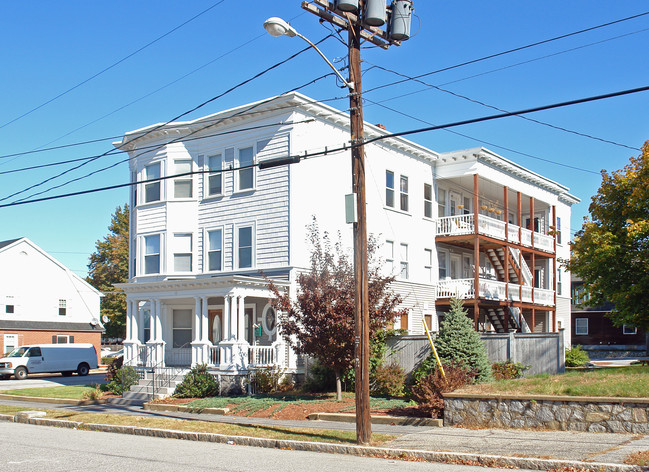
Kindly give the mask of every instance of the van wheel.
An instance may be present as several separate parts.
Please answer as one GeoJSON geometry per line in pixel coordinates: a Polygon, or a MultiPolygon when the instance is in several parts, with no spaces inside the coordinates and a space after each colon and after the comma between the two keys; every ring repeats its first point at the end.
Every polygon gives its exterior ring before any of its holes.
{"type": "Polygon", "coordinates": [[[14,372],[14,375],[15,379],[19,380],[23,380],[27,378],[28,374],[27,370],[26,368],[21,366],[22,367],[17,367],[14,372]]]}
{"type": "Polygon", "coordinates": [[[88,375],[90,369],[88,364],[84,362],[84,363],[79,364],[78,368],[77,369],[77,374],[80,376],[84,376],[88,375]]]}
{"type": "Polygon", "coordinates": [[[73,372],[74,371],[64,371],[60,373],[63,375],[61,376],[67,377],[72,376],[73,372]]]}

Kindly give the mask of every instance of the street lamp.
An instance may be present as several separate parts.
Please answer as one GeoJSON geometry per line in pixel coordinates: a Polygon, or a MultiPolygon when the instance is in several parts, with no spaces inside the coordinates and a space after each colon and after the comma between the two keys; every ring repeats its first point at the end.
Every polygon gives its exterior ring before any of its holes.
{"type": "Polygon", "coordinates": [[[352,173],[352,190],[355,196],[357,219],[353,224],[354,255],[355,306],[354,310],[355,380],[356,425],[357,443],[364,445],[370,444],[371,432],[369,390],[369,308],[368,273],[368,255],[366,213],[363,113],[362,96],[360,47],[362,25],[358,22],[348,25],[349,81],[344,79],[339,72],[316,46],[282,19],[274,17],[268,19],[264,24],[264,28],[273,36],[286,35],[290,37],[300,37],[316,50],[348,88],[350,92],[349,97],[352,173]]]}
{"type": "Polygon", "coordinates": [[[277,17],[271,17],[265,21],[263,26],[270,35],[274,37],[285,35],[289,37],[298,37],[302,39],[318,52],[318,53],[326,62],[350,91],[354,91],[354,83],[346,80],[335,67],[319,49],[316,45],[307,38],[301,34],[286,21],[277,17]]]}

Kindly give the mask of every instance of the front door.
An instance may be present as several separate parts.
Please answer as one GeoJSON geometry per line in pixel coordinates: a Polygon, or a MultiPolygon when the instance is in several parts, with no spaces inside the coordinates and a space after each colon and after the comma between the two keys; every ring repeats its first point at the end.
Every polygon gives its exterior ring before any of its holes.
{"type": "Polygon", "coordinates": [[[214,310],[209,310],[208,313],[209,318],[208,329],[209,329],[208,336],[211,343],[215,345],[222,341],[223,335],[222,336],[223,330],[223,322],[222,309],[216,309],[214,310]]]}

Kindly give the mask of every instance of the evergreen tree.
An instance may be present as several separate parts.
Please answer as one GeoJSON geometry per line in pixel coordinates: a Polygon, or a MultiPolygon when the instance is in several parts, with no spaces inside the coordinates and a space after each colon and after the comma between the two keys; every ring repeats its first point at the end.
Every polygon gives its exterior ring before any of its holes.
{"type": "MultiPolygon", "coordinates": [[[[475,382],[486,382],[492,380],[491,366],[485,350],[484,342],[480,338],[479,333],[474,330],[472,322],[463,307],[463,301],[456,299],[451,299],[450,310],[441,324],[439,333],[435,340],[435,345],[439,356],[442,363],[447,365],[456,364],[475,372],[475,382]]],[[[436,361],[432,353],[415,372],[414,377],[416,381],[436,368],[436,361]]]]}

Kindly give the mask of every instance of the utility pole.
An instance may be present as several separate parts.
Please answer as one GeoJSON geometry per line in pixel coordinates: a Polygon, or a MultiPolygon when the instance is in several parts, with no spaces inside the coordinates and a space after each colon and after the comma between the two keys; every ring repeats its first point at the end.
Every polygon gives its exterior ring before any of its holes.
{"type": "Polygon", "coordinates": [[[353,224],[355,292],[355,311],[354,315],[355,327],[354,339],[355,351],[355,391],[357,444],[368,445],[371,439],[369,380],[369,327],[368,256],[365,184],[365,166],[360,46],[362,41],[368,41],[385,49],[392,45],[400,45],[400,40],[409,38],[410,13],[412,9],[412,0],[393,1],[390,10],[386,8],[385,0],[338,1],[334,4],[326,0],[315,0],[302,3],[302,8],[333,24],[335,28],[348,29],[349,88],[352,172],[352,188],[356,198],[357,219],[353,224]],[[382,26],[389,15],[394,21],[395,10],[399,10],[399,21],[394,29],[398,34],[388,33],[373,25],[382,26]]]}

